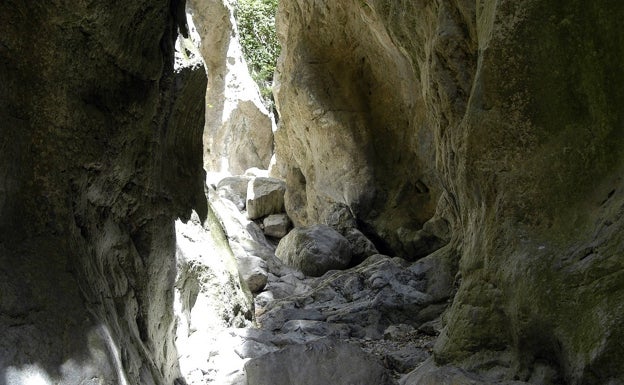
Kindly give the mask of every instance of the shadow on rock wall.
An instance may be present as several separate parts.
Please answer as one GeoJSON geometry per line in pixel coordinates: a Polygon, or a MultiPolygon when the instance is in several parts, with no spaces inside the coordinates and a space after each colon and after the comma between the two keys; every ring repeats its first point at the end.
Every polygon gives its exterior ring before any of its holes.
{"type": "Polygon", "coordinates": [[[360,221],[361,228],[387,242],[387,250],[406,254],[406,243],[432,214],[442,190],[445,195],[442,206],[452,229],[454,246],[461,250],[458,280],[461,285],[446,319],[446,327],[436,346],[436,363],[456,365],[485,375],[490,380],[518,380],[540,383],[599,384],[624,379],[621,339],[623,335],[622,203],[624,76],[619,68],[624,50],[617,25],[624,15],[624,7],[611,1],[554,3],[545,1],[475,1],[437,2],[331,1],[309,2],[292,0],[280,3],[280,37],[283,48],[278,70],[277,102],[282,120],[276,136],[278,162],[288,183],[286,208],[297,226],[323,221],[323,210],[336,203],[346,204],[360,221]]]}
{"type": "Polygon", "coordinates": [[[171,384],[179,374],[176,352],[173,342],[172,287],[175,276],[175,217],[189,218],[192,207],[206,216],[202,162],[203,97],[206,81],[204,70],[173,72],[173,41],[177,32],[169,2],[136,2],[118,8],[105,4],[78,3],[67,5],[4,2],[0,7],[0,245],[0,328],[5,331],[0,346],[0,383],[77,383],[96,379],[107,383],[150,384],[171,384]]]}

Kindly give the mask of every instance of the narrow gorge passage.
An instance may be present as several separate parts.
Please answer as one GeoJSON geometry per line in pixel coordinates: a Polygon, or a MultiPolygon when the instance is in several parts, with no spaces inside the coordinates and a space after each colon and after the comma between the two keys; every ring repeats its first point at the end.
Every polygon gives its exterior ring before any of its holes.
{"type": "Polygon", "coordinates": [[[621,33],[624,5],[614,1],[478,0],[434,1],[344,0],[279,0],[275,22],[281,52],[270,77],[245,60],[244,29],[260,25],[241,22],[243,5],[277,3],[272,0],[169,0],[42,2],[0,1],[0,385],[134,385],[301,385],[332,384],[467,385],[624,385],[624,99],[623,44],[621,33]],[[273,100],[263,99],[254,80],[271,78],[273,100]]]}
{"type": "Polygon", "coordinates": [[[177,337],[182,372],[188,383],[244,384],[249,383],[275,384],[300,383],[364,383],[391,384],[431,356],[434,340],[441,328],[439,316],[449,303],[450,291],[441,280],[452,282],[452,277],[434,273],[446,272],[434,259],[423,259],[413,263],[379,254],[374,245],[352,227],[348,227],[349,218],[333,225],[345,227],[346,237],[326,224],[298,228],[288,232],[288,223],[272,225],[273,218],[288,220],[274,200],[281,183],[278,179],[245,175],[225,178],[216,189],[209,189],[209,204],[214,213],[203,226],[198,217],[186,224],[178,222],[178,276],[176,287],[182,308],[178,310],[179,323],[177,337]],[[260,208],[270,213],[260,225],[248,218],[250,211],[239,211],[234,202],[246,197],[248,184],[255,189],[254,197],[245,199],[248,210],[260,208]],[[242,288],[236,285],[238,275],[227,267],[233,260],[238,267],[238,272],[246,284],[242,288]],[[253,293],[253,308],[243,293],[246,285],[253,293]],[[350,371],[340,370],[348,359],[350,371]],[[283,237],[276,249],[277,237],[283,237]]]}
{"type": "MultiPolygon", "coordinates": [[[[275,161],[269,162],[273,149],[273,130],[279,129],[263,105],[248,71],[236,26],[236,8],[226,4],[189,2],[187,16],[192,38],[176,43],[187,52],[178,54],[179,66],[189,65],[201,54],[208,73],[207,110],[204,161],[207,172],[208,220],[204,222],[196,215],[189,223],[176,222],[178,273],[176,283],[177,339],[182,373],[188,384],[386,383],[391,385],[430,357],[435,339],[441,328],[440,314],[448,306],[453,289],[453,267],[431,259],[413,261],[448,244],[451,236],[448,221],[438,215],[412,234],[411,249],[420,254],[406,259],[380,254],[376,246],[360,229],[352,208],[342,200],[329,204],[322,222],[309,226],[299,225],[294,228],[286,207],[288,186],[275,161]],[[221,12],[223,24],[205,26],[206,15],[221,12]],[[351,371],[340,370],[348,359],[351,371]],[[215,33],[230,37],[214,41],[215,33]],[[221,95],[210,87],[218,84],[221,95]],[[254,159],[252,154],[269,154],[254,159]],[[245,284],[238,285],[239,274],[245,284]]],[[[427,187],[419,180],[412,189],[426,195],[427,187]]],[[[377,236],[382,248],[388,242],[377,236]]],[[[403,199],[410,191],[402,191],[403,199]]]]}

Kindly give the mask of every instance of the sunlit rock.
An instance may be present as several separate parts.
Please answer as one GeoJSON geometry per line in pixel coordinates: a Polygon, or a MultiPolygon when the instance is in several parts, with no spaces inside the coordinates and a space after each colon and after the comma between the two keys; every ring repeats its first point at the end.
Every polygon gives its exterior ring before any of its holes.
{"type": "MultiPolygon", "coordinates": [[[[208,372],[214,369],[214,352],[206,347],[218,347],[220,333],[231,327],[242,327],[251,325],[252,309],[250,295],[242,285],[236,260],[215,215],[211,211],[205,224],[194,214],[187,224],[176,220],[176,246],[177,274],[175,286],[176,299],[174,308],[177,320],[176,337],[182,374],[186,377],[189,385],[205,383],[210,376],[206,377],[208,372]]],[[[225,349],[216,353],[225,354],[229,351],[225,349]]]]}
{"type": "Polygon", "coordinates": [[[267,266],[266,262],[259,257],[249,255],[237,258],[238,268],[241,276],[246,283],[249,289],[253,293],[260,292],[266,285],[268,277],[267,266]]]}
{"type": "Polygon", "coordinates": [[[233,176],[221,179],[216,186],[218,195],[233,202],[240,211],[244,210],[246,206],[248,182],[252,179],[246,176],[233,176]]]}
{"type": "Polygon", "coordinates": [[[231,1],[223,0],[187,0],[187,8],[192,16],[201,42],[199,48],[207,69],[208,85],[205,98],[206,106],[206,123],[204,133],[204,164],[207,170],[229,172],[233,174],[241,174],[250,167],[268,168],[273,151],[273,121],[260,99],[258,87],[251,77],[238,40],[238,34],[231,1]]]}
{"type": "Polygon", "coordinates": [[[276,214],[284,212],[284,196],[286,189],[284,181],[275,178],[257,177],[251,180],[248,184],[246,205],[248,218],[253,219],[257,219],[272,214],[276,214]]]}

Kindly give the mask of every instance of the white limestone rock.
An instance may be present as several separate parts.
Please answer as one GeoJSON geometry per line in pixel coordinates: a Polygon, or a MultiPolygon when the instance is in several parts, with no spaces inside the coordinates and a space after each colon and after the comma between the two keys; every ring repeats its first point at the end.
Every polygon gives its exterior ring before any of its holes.
{"type": "Polygon", "coordinates": [[[247,64],[244,58],[239,40],[239,35],[234,16],[233,2],[225,0],[212,0],[208,1],[190,0],[186,2],[187,10],[192,14],[199,41],[199,50],[204,60],[208,76],[208,83],[205,98],[207,108],[203,141],[204,147],[204,167],[209,170],[230,172],[234,174],[241,174],[250,167],[268,168],[273,152],[273,119],[261,101],[258,87],[250,75],[247,64]]]}
{"type": "Polygon", "coordinates": [[[268,275],[266,262],[259,257],[247,255],[247,256],[237,258],[239,272],[253,294],[259,292],[266,287],[268,275]]]}
{"type": "Polygon", "coordinates": [[[216,185],[217,194],[221,197],[229,200],[235,204],[239,211],[241,211],[245,209],[247,194],[247,186],[251,178],[246,176],[233,176],[224,178],[216,185]]]}
{"type": "Polygon", "coordinates": [[[286,214],[273,214],[264,218],[263,222],[264,230],[264,234],[271,237],[279,238],[283,238],[288,232],[291,226],[290,220],[286,214]]]}
{"type": "Polygon", "coordinates": [[[247,215],[249,219],[257,219],[270,214],[282,213],[285,211],[284,206],[284,196],[286,189],[286,185],[284,181],[274,178],[258,177],[253,179],[248,183],[247,194],[247,215]]]}

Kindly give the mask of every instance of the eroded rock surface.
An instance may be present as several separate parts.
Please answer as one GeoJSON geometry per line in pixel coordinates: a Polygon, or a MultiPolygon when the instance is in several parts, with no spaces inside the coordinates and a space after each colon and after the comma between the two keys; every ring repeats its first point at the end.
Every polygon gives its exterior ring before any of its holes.
{"type": "Polygon", "coordinates": [[[373,357],[368,355],[358,347],[344,342],[329,339],[316,341],[303,345],[294,345],[281,350],[263,355],[248,362],[245,367],[249,384],[258,385],[289,385],[293,384],[310,385],[317,385],[333,383],[340,384],[383,385],[390,385],[395,384],[390,375],[373,357]]]}
{"type": "Polygon", "coordinates": [[[0,384],[73,384],[84,383],[171,385],[180,375],[173,337],[173,282],[175,275],[175,218],[189,218],[192,207],[205,217],[201,141],[205,105],[196,102],[206,85],[204,68],[174,70],[174,45],[179,19],[169,1],[136,1],[122,6],[108,2],[42,3],[8,1],[0,3],[0,225],[0,384]]]}
{"type": "Polygon", "coordinates": [[[441,189],[435,171],[434,131],[430,128],[421,74],[406,51],[420,45],[416,33],[426,33],[428,23],[421,24],[415,20],[422,12],[417,11],[418,5],[386,5],[382,3],[352,1],[332,1],[311,2],[301,1],[286,1],[281,4],[278,20],[278,30],[283,49],[277,72],[275,89],[276,101],[281,118],[276,137],[277,169],[281,171],[289,186],[286,201],[287,210],[296,226],[320,223],[325,209],[335,203],[347,205],[361,223],[366,234],[374,236],[380,252],[406,255],[396,229],[403,227],[415,232],[433,215],[441,189]],[[412,41],[410,46],[399,45],[388,25],[396,23],[412,41]],[[381,9],[397,7],[396,14],[405,14],[405,20],[385,20],[381,9]],[[416,32],[408,26],[423,25],[416,32]]]}
{"type": "MultiPolygon", "coordinates": [[[[374,255],[358,266],[344,271],[332,271],[319,278],[283,277],[275,282],[269,282],[266,291],[278,290],[272,294],[273,301],[263,304],[256,303],[259,324],[268,330],[277,331],[284,328],[289,329],[288,323],[295,319],[322,322],[309,324],[310,328],[300,326],[299,331],[304,336],[308,335],[322,337],[324,328],[339,328],[342,337],[382,338],[386,328],[395,324],[410,324],[416,328],[426,322],[437,318],[445,308],[452,293],[452,281],[446,280],[444,285],[434,283],[448,271],[443,267],[439,266],[436,259],[425,259],[410,265],[401,259],[380,255],[374,255]],[[290,288],[277,285],[280,281],[292,283],[290,288]]],[[[281,330],[286,334],[294,330],[281,330]]]]}
{"type": "Polygon", "coordinates": [[[295,228],[281,239],[276,251],[276,256],[286,264],[299,270],[306,275],[313,276],[320,276],[330,270],[346,268],[350,263],[352,255],[352,251],[348,240],[339,233],[330,227],[322,225],[315,225],[313,226],[295,228]]]}
{"type": "Polygon", "coordinates": [[[250,76],[238,39],[238,33],[233,13],[232,2],[227,0],[188,0],[187,5],[195,23],[201,40],[200,52],[206,64],[208,75],[208,85],[206,95],[206,124],[204,132],[204,163],[207,170],[240,174],[250,167],[268,168],[273,152],[273,121],[260,99],[258,87],[250,76]]]}
{"type": "MultiPolygon", "coordinates": [[[[277,165],[272,170],[286,179],[285,209],[297,227],[326,223],[345,238],[359,265],[313,278],[283,264],[257,224],[246,217],[243,193],[222,189],[222,197],[209,188],[210,199],[235,258],[259,261],[267,276],[255,298],[258,328],[230,328],[245,309],[225,306],[222,313],[234,321],[210,335],[211,347],[198,357],[191,383],[216,379],[223,384],[263,383],[260,376],[245,378],[244,363],[255,359],[281,368],[284,351],[318,359],[312,371],[325,363],[315,348],[328,336],[342,341],[336,344],[366,362],[372,353],[397,377],[415,369],[400,380],[404,384],[621,384],[624,377],[624,261],[624,179],[624,84],[621,30],[624,7],[615,1],[484,1],[281,0],[279,21],[282,50],[275,90],[281,121],[276,137],[277,165]]],[[[201,50],[210,76],[207,88],[203,70],[173,69],[173,45],[184,2],[77,3],[4,1],[0,6],[0,324],[0,382],[162,384],[180,383],[172,311],[176,275],[174,218],[189,219],[193,207],[206,216],[201,131],[203,116],[210,122],[204,138],[206,164],[214,170],[241,172],[252,166],[269,166],[271,121],[259,117],[260,105],[234,77],[242,66],[228,2],[216,1],[190,2],[202,40],[201,50]],[[195,101],[208,88],[207,105],[195,101]]],[[[200,273],[211,272],[196,257],[178,267],[189,279],[179,281],[188,314],[199,311],[200,273]]],[[[335,369],[337,356],[326,363],[335,369]]]]}
{"type": "Polygon", "coordinates": [[[601,384],[621,382],[624,375],[622,277],[624,270],[622,255],[624,140],[622,133],[624,77],[619,69],[624,48],[617,25],[624,15],[624,6],[607,1],[559,4],[543,0],[426,2],[348,1],[317,1],[283,0],[278,19],[282,49],[275,95],[282,120],[276,136],[278,168],[287,181],[286,209],[296,226],[322,222],[328,206],[346,205],[360,227],[380,251],[420,259],[448,241],[459,258],[458,290],[435,348],[435,362],[473,372],[478,383],[517,380],[535,383],[601,384]],[[437,211],[447,221],[424,225],[437,211]]]}
{"type": "MultiPolygon", "coordinates": [[[[259,292],[254,295],[256,324],[242,328],[229,327],[222,322],[215,327],[211,326],[213,337],[207,345],[213,346],[199,361],[183,359],[182,363],[193,362],[197,365],[186,380],[197,383],[214,381],[225,384],[260,384],[269,381],[295,384],[327,380],[324,376],[331,372],[337,378],[371,378],[380,382],[379,376],[392,383],[430,357],[434,338],[439,332],[439,318],[453,292],[454,265],[441,263],[449,252],[438,258],[425,258],[415,263],[380,255],[373,256],[360,265],[347,270],[335,270],[318,278],[307,276],[300,271],[283,263],[275,254],[275,247],[252,221],[229,200],[225,199],[216,191],[209,189],[210,204],[225,230],[226,239],[234,252],[241,273],[244,278],[248,260],[263,261],[262,268],[266,273],[265,280],[253,290],[259,292]],[[367,369],[341,372],[341,362],[351,359],[367,364],[367,369]],[[301,367],[281,357],[296,354],[307,365],[305,370],[297,370],[301,367]],[[328,344],[324,342],[328,337],[332,342],[328,344]]],[[[320,231],[316,233],[316,241],[328,243],[327,234],[341,239],[341,247],[348,249],[355,247],[330,226],[319,225],[320,231]]],[[[341,249],[329,246],[325,251],[330,254],[341,249]]],[[[291,234],[309,230],[294,229],[291,234]]],[[[215,293],[220,293],[219,285],[215,285],[215,293]]],[[[346,225],[351,221],[338,221],[346,225]]],[[[345,230],[356,230],[345,226],[345,230]]],[[[192,334],[188,341],[195,339],[192,334]]]]}

